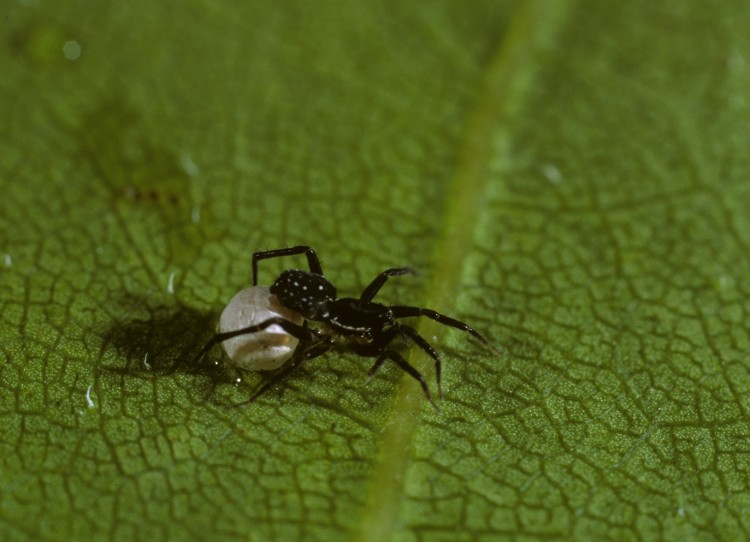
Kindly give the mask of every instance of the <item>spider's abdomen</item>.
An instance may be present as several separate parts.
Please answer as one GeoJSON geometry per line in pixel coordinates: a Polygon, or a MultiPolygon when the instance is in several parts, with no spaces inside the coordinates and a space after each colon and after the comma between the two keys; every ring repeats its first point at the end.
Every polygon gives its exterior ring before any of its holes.
{"type": "Polygon", "coordinates": [[[304,271],[293,269],[282,272],[270,288],[270,292],[276,296],[282,305],[301,314],[309,320],[320,321],[327,318],[329,306],[335,299],[337,294],[334,286],[322,275],[304,271]]]}
{"type": "Polygon", "coordinates": [[[393,324],[393,316],[389,308],[382,304],[369,302],[364,304],[359,299],[347,298],[337,299],[331,306],[328,323],[336,333],[346,336],[355,336],[370,340],[381,332],[384,327],[393,324]]]}

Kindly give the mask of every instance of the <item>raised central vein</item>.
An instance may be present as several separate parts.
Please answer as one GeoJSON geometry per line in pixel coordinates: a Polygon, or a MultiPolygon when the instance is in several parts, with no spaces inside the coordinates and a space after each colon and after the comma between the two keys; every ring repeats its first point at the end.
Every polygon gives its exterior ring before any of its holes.
{"type": "MultiPolygon", "coordinates": [[[[443,230],[434,261],[436,271],[427,289],[427,306],[444,309],[450,307],[455,293],[453,288],[444,286],[458,283],[461,271],[460,263],[471,248],[476,221],[485,203],[483,196],[488,178],[486,167],[491,157],[493,136],[532,76],[531,55],[559,25],[564,3],[538,0],[525,3],[514,17],[480,88],[472,113],[467,122],[464,139],[452,185],[447,193],[452,196],[447,204],[443,230]]],[[[400,521],[401,501],[404,495],[404,479],[408,464],[410,443],[417,428],[418,418],[415,414],[423,406],[430,408],[416,382],[409,378],[403,378],[391,417],[384,430],[379,456],[375,466],[359,532],[354,537],[363,542],[390,540],[400,521]]],[[[424,360],[425,368],[430,361],[424,360]]]]}

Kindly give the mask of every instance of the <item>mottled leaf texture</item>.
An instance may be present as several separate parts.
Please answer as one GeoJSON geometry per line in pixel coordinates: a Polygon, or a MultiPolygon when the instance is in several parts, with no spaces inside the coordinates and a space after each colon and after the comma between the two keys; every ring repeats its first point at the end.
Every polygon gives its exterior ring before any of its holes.
{"type": "MultiPolygon", "coordinates": [[[[749,2],[488,0],[417,2],[390,1],[110,2],[11,0],[0,11],[0,540],[248,540],[257,541],[734,540],[750,538],[750,340],[748,323],[750,262],[750,6],[749,2]],[[185,364],[211,335],[223,305],[250,282],[252,252],[297,244],[313,245],[341,296],[357,295],[381,269],[410,265],[420,274],[389,279],[378,301],[426,306],[468,321],[504,352],[499,357],[465,333],[427,321],[413,321],[444,356],[441,411],[433,411],[416,383],[391,363],[368,380],[371,361],[336,351],[308,364],[252,405],[236,408],[264,379],[232,370],[217,348],[200,367],[185,364]]],[[[260,282],[268,285],[283,268],[306,266],[303,256],[261,262],[260,282]]],[[[403,353],[435,386],[433,362],[418,347],[402,343],[403,353]]]]}

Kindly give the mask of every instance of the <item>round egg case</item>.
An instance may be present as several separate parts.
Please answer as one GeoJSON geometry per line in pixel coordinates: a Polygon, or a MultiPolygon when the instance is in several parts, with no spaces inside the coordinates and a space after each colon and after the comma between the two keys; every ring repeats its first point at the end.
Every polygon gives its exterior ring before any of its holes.
{"type": "MultiPolygon", "coordinates": [[[[220,343],[233,364],[242,369],[252,371],[272,370],[279,367],[292,357],[299,341],[278,325],[272,325],[258,332],[241,335],[226,340],[220,343]]],[[[222,313],[219,322],[219,333],[237,330],[261,323],[271,318],[283,318],[299,325],[304,324],[304,318],[299,314],[281,305],[275,295],[271,294],[268,286],[254,286],[238,292],[230,301],[222,313]]]]}

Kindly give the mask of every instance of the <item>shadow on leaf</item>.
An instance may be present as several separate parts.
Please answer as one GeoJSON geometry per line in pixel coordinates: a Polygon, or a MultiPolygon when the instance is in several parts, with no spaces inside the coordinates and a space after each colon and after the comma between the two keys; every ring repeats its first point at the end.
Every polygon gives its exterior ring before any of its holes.
{"type": "Polygon", "coordinates": [[[210,398],[218,384],[235,383],[238,378],[220,362],[221,353],[216,351],[206,356],[200,364],[192,365],[190,361],[211,336],[217,315],[201,312],[183,305],[167,306],[162,305],[150,306],[146,300],[127,297],[121,301],[125,313],[137,311],[127,309],[136,308],[139,313],[147,311],[150,316],[120,321],[104,333],[105,348],[113,348],[124,363],[120,365],[99,365],[100,375],[119,375],[124,378],[148,379],[168,378],[173,374],[185,373],[205,378],[196,378],[195,382],[205,388],[200,395],[204,401],[210,398]]]}

